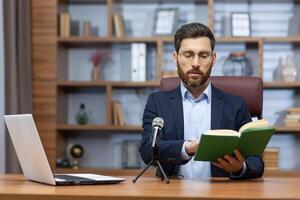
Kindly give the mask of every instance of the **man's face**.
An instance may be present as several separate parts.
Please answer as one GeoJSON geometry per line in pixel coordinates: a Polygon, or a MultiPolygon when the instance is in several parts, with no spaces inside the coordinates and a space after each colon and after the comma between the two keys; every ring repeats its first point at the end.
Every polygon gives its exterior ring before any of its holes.
{"type": "Polygon", "coordinates": [[[212,52],[210,41],[208,37],[200,37],[198,38],[188,38],[181,41],[181,46],[178,53],[174,52],[173,55],[173,59],[177,66],[178,74],[181,79],[186,86],[190,88],[194,88],[202,86],[206,82],[210,76],[212,67],[214,65],[216,58],[215,52],[212,52]]]}

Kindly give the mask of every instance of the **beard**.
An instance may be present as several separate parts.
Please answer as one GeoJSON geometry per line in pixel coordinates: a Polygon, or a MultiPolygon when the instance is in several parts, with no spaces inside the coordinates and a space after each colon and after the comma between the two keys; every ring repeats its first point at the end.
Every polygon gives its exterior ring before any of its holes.
{"type": "Polygon", "coordinates": [[[188,88],[196,88],[201,87],[206,83],[210,76],[213,63],[210,63],[209,69],[210,70],[206,72],[208,73],[203,72],[200,68],[196,69],[192,69],[188,71],[186,72],[188,73],[184,73],[180,65],[177,60],[177,66],[178,74],[180,78],[183,82],[188,88]],[[197,74],[201,76],[195,77],[188,77],[189,74],[197,74]]]}

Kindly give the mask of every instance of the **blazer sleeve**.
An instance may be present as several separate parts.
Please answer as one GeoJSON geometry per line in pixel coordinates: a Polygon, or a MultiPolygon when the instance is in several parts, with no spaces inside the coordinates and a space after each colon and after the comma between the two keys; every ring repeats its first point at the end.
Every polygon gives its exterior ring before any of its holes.
{"type": "MultiPolygon", "coordinates": [[[[151,160],[151,154],[152,150],[150,142],[152,134],[152,122],[154,118],[158,116],[163,118],[165,122],[171,119],[166,119],[161,115],[163,114],[158,112],[157,105],[158,99],[155,98],[162,98],[160,97],[154,97],[154,94],[150,94],[144,110],[143,119],[143,128],[142,137],[139,150],[142,159],[147,165],[151,160]]],[[[184,140],[171,139],[167,136],[173,133],[166,133],[164,127],[163,129],[157,144],[158,150],[158,157],[163,166],[166,163],[173,164],[181,164],[181,150],[184,140]]]]}
{"type": "MultiPolygon", "coordinates": [[[[264,163],[260,154],[255,156],[249,156],[245,158],[246,167],[247,167],[246,171],[245,171],[244,175],[238,178],[231,178],[234,179],[251,179],[258,178],[262,176],[264,172],[264,163]]],[[[239,125],[240,127],[245,124],[251,121],[251,116],[248,108],[244,100],[242,100],[241,107],[240,111],[237,117],[238,122],[239,120],[239,125]]]]}

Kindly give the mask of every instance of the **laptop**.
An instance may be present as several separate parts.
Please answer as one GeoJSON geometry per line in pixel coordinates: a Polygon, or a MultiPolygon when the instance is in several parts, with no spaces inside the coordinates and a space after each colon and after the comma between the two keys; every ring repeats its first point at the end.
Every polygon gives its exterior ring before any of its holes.
{"type": "Polygon", "coordinates": [[[31,114],[21,114],[19,115],[5,115],[4,118],[7,127],[11,138],[24,175],[27,180],[34,181],[51,185],[82,185],[105,184],[109,184],[118,183],[123,181],[126,179],[114,177],[98,175],[96,174],[53,174],[46,156],[45,152],[32,116],[31,114]]]}

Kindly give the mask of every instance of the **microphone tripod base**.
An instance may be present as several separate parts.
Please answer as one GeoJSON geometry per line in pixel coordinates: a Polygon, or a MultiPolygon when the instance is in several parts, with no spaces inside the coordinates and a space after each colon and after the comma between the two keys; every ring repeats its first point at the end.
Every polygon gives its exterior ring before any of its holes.
{"type": "Polygon", "coordinates": [[[151,165],[156,164],[154,165],[158,166],[158,169],[162,175],[161,180],[167,182],[165,183],[169,184],[169,180],[166,175],[159,161],[157,160],[153,161],[155,160],[152,160],[138,175],[134,180],[133,178],[132,182],[135,183],[144,173],[151,165]]]}

